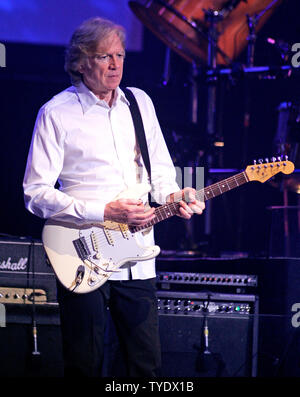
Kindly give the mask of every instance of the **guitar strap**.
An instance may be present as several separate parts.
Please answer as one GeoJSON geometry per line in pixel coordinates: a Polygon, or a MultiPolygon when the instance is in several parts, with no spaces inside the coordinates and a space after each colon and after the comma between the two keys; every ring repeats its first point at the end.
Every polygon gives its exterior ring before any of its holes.
{"type": "Polygon", "coordinates": [[[146,169],[147,170],[150,184],[151,184],[151,168],[149,155],[143,123],[139,107],[136,99],[132,91],[127,88],[123,88],[124,93],[130,104],[129,106],[133,121],[137,140],[146,169]]]}

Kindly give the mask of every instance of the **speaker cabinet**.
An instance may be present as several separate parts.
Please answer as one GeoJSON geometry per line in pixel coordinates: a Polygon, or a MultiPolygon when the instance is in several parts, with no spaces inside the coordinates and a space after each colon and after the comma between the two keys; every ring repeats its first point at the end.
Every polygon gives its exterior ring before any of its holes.
{"type": "Polygon", "coordinates": [[[160,329],[162,348],[162,376],[175,377],[251,377],[253,366],[253,350],[252,346],[253,334],[252,319],[226,315],[219,315],[213,316],[207,318],[208,331],[208,338],[209,342],[207,352],[204,348],[204,316],[193,317],[172,315],[162,315],[160,318],[160,329]]]}
{"type": "Polygon", "coordinates": [[[36,307],[35,320],[36,318],[37,340],[36,350],[34,345],[32,319],[33,314],[31,305],[10,305],[6,304],[6,326],[0,328],[0,373],[1,377],[59,377],[63,376],[63,362],[60,325],[58,307],[46,305],[36,307]]]}

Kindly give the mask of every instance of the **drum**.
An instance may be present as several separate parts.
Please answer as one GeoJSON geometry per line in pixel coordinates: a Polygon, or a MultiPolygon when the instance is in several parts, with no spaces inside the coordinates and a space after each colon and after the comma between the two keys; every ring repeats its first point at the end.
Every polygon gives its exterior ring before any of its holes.
{"type": "MultiPolygon", "coordinates": [[[[129,6],[134,13],[144,24],[149,29],[161,40],[168,46],[188,61],[197,64],[206,63],[208,54],[208,45],[211,37],[209,28],[211,25],[207,19],[205,10],[215,10],[222,13],[222,17],[217,23],[218,38],[217,47],[217,64],[228,64],[239,55],[247,43],[247,38],[249,33],[247,22],[247,14],[252,16],[260,12],[270,5],[273,0],[231,0],[146,0],[144,1],[129,1],[129,6]]],[[[265,22],[282,0],[279,0],[262,15],[256,28],[256,32],[265,22]]]]}

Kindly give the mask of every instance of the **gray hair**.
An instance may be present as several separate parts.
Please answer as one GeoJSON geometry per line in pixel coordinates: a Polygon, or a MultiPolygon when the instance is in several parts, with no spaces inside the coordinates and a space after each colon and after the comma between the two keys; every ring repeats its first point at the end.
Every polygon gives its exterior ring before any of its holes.
{"type": "Polygon", "coordinates": [[[82,74],[77,70],[85,57],[95,52],[99,43],[104,41],[112,33],[116,33],[120,39],[125,50],[125,29],[121,26],[109,20],[97,17],[84,21],[74,32],[65,53],[65,71],[70,75],[72,84],[77,85],[82,81],[82,74]]]}

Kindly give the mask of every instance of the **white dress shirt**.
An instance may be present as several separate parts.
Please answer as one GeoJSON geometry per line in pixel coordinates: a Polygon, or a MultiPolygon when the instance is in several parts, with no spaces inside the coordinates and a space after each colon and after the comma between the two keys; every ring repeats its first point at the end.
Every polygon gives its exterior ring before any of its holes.
{"type": "MultiPolygon", "coordinates": [[[[115,98],[111,108],[104,100],[100,100],[82,83],[77,87],[73,86],[56,95],[40,109],[35,125],[23,183],[25,204],[28,210],[40,217],[72,222],[78,224],[103,221],[105,205],[112,200],[122,191],[140,182],[147,183],[148,177],[136,141],[135,132],[128,102],[122,90],[117,88],[115,98]],[[59,188],[54,187],[58,180],[59,188]]],[[[160,128],[152,101],[145,92],[137,88],[130,88],[137,99],[143,120],[151,165],[152,195],[157,202],[162,204],[170,193],[180,190],[176,182],[176,173],[160,128]]],[[[123,268],[121,272],[113,274],[110,279],[129,279],[131,270],[132,279],[145,279],[155,276],[155,260],[148,260],[123,268]]],[[[145,245],[154,245],[153,230],[144,237],[145,245]]]]}

